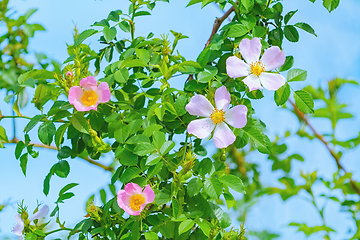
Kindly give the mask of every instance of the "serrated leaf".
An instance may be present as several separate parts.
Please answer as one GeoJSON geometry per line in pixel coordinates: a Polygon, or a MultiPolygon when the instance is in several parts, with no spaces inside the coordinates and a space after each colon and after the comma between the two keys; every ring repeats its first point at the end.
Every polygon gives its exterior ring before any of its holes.
{"type": "Polygon", "coordinates": [[[160,150],[160,154],[163,155],[167,154],[169,151],[175,147],[175,142],[171,141],[167,141],[161,146],[160,150]]]}
{"type": "Polygon", "coordinates": [[[295,103],[299,110],[304,113],[314,113],[314,104],[313,100],[311,96],[308,92],[301,90],[297,90],[299,91],[295,91],[294,94],[295,103]]]}
{"type": "Polygon", "coordinates": [[[285,104],[288,99],[290,95],[290,88],[289,84],[285,83],[287,84],[284,85],[274,92],[274,99],[278,107],[279,106],[285,104]]]}
{"type": "Polygon", "coordinates": [[[161,159],[161,155],[157,152],[152,154],[147,158],[146,165],[149,166],[154,165],[158,163],[161,159]]]}
{"type": "Polygon", "coordinates": [[[84,133],[89,134],[90,126],[88,122],[84,116],[83,117],[84,113],[80,112],[75,112],[70,121],[74,128],[80,132],[84,133]]]}
{"type": "Polygon", "coordinates": [[[120,181],[125,184],[126,183],[127,183],[133,179],[138,176],[141,171],[139,168],[135,167],[130,167],[128,168],[122,173],[120,177],[120,181]]]}
{"type": "Polygon", "coordinates": [[[65,132],[67,129],[69,125],[70,124],[64,124],[60,126],[57,130],[55,134],[55,143],[58,148],[62,144],[65,132]]]}
{"type": "Polygon", "coordinates": [[[289,69],[293,66],[294,62],[294,60],[293,56],[286,56],[286,59],[283,65],[279,68],[279,72],[285,71],[289,69]]]}
{"type": "Polygon", "coordinates": [[[53,138],[56,132],[56,128],[53,122],[49,121],[46,121],[39,126],[38,131],[38,135],[39,139],[43,144],[48,145],[49,145],[49,147],[53,140],[53,138]]]}
{"type": "Polygon", "coordinates": [[[287,80],[288,82],[297,81],[302,81],[306,80],[307,76],[307,71],[299,69],[292,69],[288,71],[287,76],[287,80]]]}
{"type": "Polygon", "coordinates": [[[35,115],[29,122],[24,129],[24,132],[27,133],[33,128],[35,127],[37,123],[41,121],[45,116],[46,115],[35,115]]]}
{"type": "Polygon", "coordinates": [[[178,230],[179,234],[180,235],[185,232],[189,231],[193,226],[195,223],[195,221],[191,219],[188,219],[180,223],[178,230]]]}
{"type": "Polygon", "coordinates": [[[312,34],[317,37],[317,36],[314,29],[308,24],[307,23],[299,22],[300,23],[296,23],[294,26],[299,28],[311,34],[312,34]]]}
{"type": "Polygon", "coordinates": [[[249,32],[249,30],[245,25],[238,23],[237,23],[230,26],[227,32],[227,36],[230,37],[239,37],[244,35],[249,32]]]}
{"type": "Polygon", "coordinates": [[[292,17],[298,10],[294,11],[291,11],[286,14],[284,18],[284,23],[287,24],[288,22],[292,17]]]}
{"type": "Polygon", "coordinates": [[[207,194],[212,198],[214,199],[218,199],[220,196],[222,192],[223,187],[221,182],[217,179],[213,178],[209,179],[206,179],[204,183],[204,189],[207,194]]]}
{"type": "Polygon", "coordinates": [[[290,25],[286,25],[284,28],[284,34],[287,39],[291,42],[297,42],[299,40],[299,36],[298,32],[294,26],[290,25]]]}
{"type": "Polygon", "coordinates": [[[110,42],[116,37],[117,31],[115,27],[108,28],[110,27],[105,26],[103,30],[104,37],[106,41],[107,42],[109,43],[110,42]]]}
{"type": "Polygon", "coordinates": [[[77,183],[72,183],[68,184],[62,188],[59,192],[59,196],[60,196],[67,191],[76,186],[80,184],[77,183]]]}
{"type": "Polygon", "coordinates": [[[22,171],[25,177],[26,175],[26,171],[28,159],[28,153],[23,154],[20,158],[20,164],[22,171]]]}
{"type": "Polygon", "coordinates": [[[200,191],[202,187],[202,181],[198,178],[193,178],[188,182],[187,187],[187,193],[188,193],[190,197],[192,197],[198,194],[200,191]]]}
{"type": "Polygon", "coordinates": [[[89,37],[97,33],[99,31],[92,29],[87,29],[89,30],[85,30],[80,34],[79,34],[75,40],[74,45],[75,47],[82,43],[85,40],[89,37]]]}
{"type": "Polygon", "coordinates": [[[337,8],[340,2],[340,0],[323,0],[323,6],[330,12],[337,8]]]}
{"type": "Polygon", "coordinates": [[[254,127],[246,128],[246,126],[243,130],[250,138],[254,143],[256,148],[260,151],[259,152],[266,154],[269,154],[270,152],[270,142],[269,138],[258,129],[254,127]]]}
{"type": "Polygon", "coordinates": [[[65,160],[62,160],[60,161],[54,165],[54,170],[56,175],[62,178],[66,178],[68,175],[70,171],[70,167],[69,163],[65,160]]]}
{"type": "Polygon", "coordinates": [[[145,143],[140,143],[135,147],[134,152],[135,154],[140,156],[144,156],[155,151],[156,149],[152,144],[144,142],[145,143]]]}
{"type": "Polygon", "coordinates": [[[219,181],[226,185],[227,186],[240,193],[245,193],[244,186],[240,178],[234,175],[226,174],[219,178],[219,181]]]}

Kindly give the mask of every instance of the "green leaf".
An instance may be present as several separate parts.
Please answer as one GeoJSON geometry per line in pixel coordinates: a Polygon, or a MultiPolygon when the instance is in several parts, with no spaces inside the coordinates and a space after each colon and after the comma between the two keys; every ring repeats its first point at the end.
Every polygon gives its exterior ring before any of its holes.
{"type": "Polygon", "coordinates": [[[147,158],[146,165],[149,166],[154,165],[158,163],[161,159],[161,155],[157,152],[152,154],[147,158]]]}
{"type": "Polygon", "coordinates": [[[125,184],[126,183],[127,183],[133,179],[138,176],[141,171],[139,168],[135,167],[129,167],[129,169],[128,167],[120,177],[120,181],[125,184]]]}
{"type": "Polygon", "coordinates": [[[66,178],[68,175],[70,171],[70,167],[69,163],[65,160],[62,160],[60,161],[54,165],[55,174],[60,177],[62,178],[66,178]]]}
{"type": "Polygon", "coordinates": [[[150,54],[147,50],[143,49],[140,49],[136,48],[135,51],[137,57],[141,60],[147,63],[148,61],[149,63],[150,58],[150,54]]]}
{"type": "Polygon", "coordinates": [[[160,205],[166,204],[170,202],[171,201],[171,197],[170,194],[167,193],[163,191],[156,191],[155,194],[155,201],[154,199],[155,204],[160,205]]]}
{"type": "Polygon", "coordinates": [[[223,193],[223,194],[227,205],[228,211],[231,207],[236,206],[236,201],[232,195],[233,194],[227,193],[223,193]]]}
{"type": "Polygon", "coordinates": [[[178,218],[179,212],[180,209],[178,200],[173,198],[172,200],[172,204],[173,216],[174,218],[178,218]]]}
{"type": "Polygon", "coordinates": [[[160,150],[160,154],[163,155],[167,154],[169,151],[175,147],[175,142],[171,141],[167,141],[161,146],[160,150]]]}
{"type": "Polygon", "coordinates": [[[304,113],[314,113],[314,104],[313,100],[311,96],[308,92],[301,90],[297,90],[299,91],[295,91],[294,94],[295,103],[299,110],[304,113]]]}
{"type": "Polygon", "coordinates": [[[227,186],[240,193],[245,193],[244,186],[240,178],[234,175],[226,174],[219,178],[219,181],[226,185],[227,186]]]}
{"type": "Polygon", "coordinates": [[[261,26],[255,26],[252,33],[253,33],[253,36],[256,37],[261,38],[266,32],[266,28],[265,28],[261,26]]]}
{"type": "Polygon", "coordinates": [[[156,149],[152,144],[144,142],[145,143],[140,143],[135,147],[134,152],[135,154],[140,156],[144,156],[155,151],[156,149]]]}
{"type": "Polygon", "coordinates": [[[217,179],[213,178],[209,179],[206,179],[204,183],[204,189],[207,194],[212,198],[214,199],[218,199],[220,196],[222,192],[223,187],[221,182],[217,179]]]}
{"type": "Polygon", "coordinates": [[[284,85],[274,92],[274,99],[278,107],[279,106],[285,104],[288,99],[290,95],[290,88],[289,84],[285,83],[287,84],[284,85]]]}
{"type": "Polygon", "coordinates": [[[122,62],[120,66],[120,68],[127,68],[142,67],[146,67],[147,65],[148,64],[144,61],[140,59],[130,59],[132,60],[127,60],[122,62]]]}
{"type": "Polygon", "coordinates": [[[118,158],[120,163],[123,165],[128,166],[133,166],[137,165],[138,161],[138,157],[134,154],[128,150],[123,148],[119,153],[117,151],[116,154],[116,158],[118,158]]]}
{"type": "Polygon", "coordinates": [[[196,221],[197,224],[205,235],[208,237],[209,237],[211,229],[212,228],[209,222],[204,219],[200,219],[196,221]]]}
{"type": "Polygon", "coordinates": [[[58,148],[62,144],[65,132],[69,126],[69,124],[64,124],[60,126],[57,130],[55,134],[55,143],[58,148]]]}
{"type": "Polygon", "coordinates": [[[105,26],[103,30],[104,37],[107,43],[111,42],[116,36],[117,32],[115,27],[108,28],[110,27],[105,26]]]}
{"type": "Polygon", "coordinates": [[[249,30],[245,25],[238,23],[231,25],[228,30],[227,35],[229,37],[239,37],[244,35],[249,32],[249,30]]]}
{"type": "Polygon", "coordinates": [[[307,23],[299,22],[300,23],[296,23],[294,26],[299,28],[311,34],[312,34],[317,37],[317,36],[314,29],[308,24],[307,23]]]}
{"type": "Polygon", "coordinates": [[[297,81],[302,81],[306,80],[307,76],[307,71],[299,69],[292,69],[288,71],[287,76],[287,80],[288,82],[297,81]]]}
{"type": "Polygon", "coordinates": [[[159,239],[158,235],[154,232],[145,232],[145,239],[148,240],[157,240],[159,239]]]}
{"type": "Polygon", "coordinates": [[[0,127],[0,139],[5,141],[8,142],[8,139],[6,134],[6,130],[1,126],[0,127]]]}
{"type": "Polygon", "coordinates": [[[159,173],[163,166],[163,162],[159,162],[154,166],[149,167],[148,172],[147,170],[147,174],[148,178],[152,178],[153,177],[157,174],[159,173]]]}
{"type": "Polygon", "coordinates": [[[195,221],[191,219],[188,219],[180,223],[178,230],[179,231],[179,235],[180,235],[185,232],[189,231],[193,226],[195,223],[195,221]]]}
{"type": "Polygon", "coordinates": [[[196,4],[202,2],[202,0],[191,0],[186,7],[196,4]]]}
{"type": "Polygon", "coordinates": [[[87,29],[89,30],[85,30],[80,34],[79,34],[75,40],[74,45],[75,47],[79,45],[85,40],[89,37],[97,33],[99,31],[92,29],[87,29]]]}
{"type": "Polygon", "coordinates": [[[122,12],[118,10],[119,11],[111,11],[108,16],[107,19],[107,20],[111,21],[110,20],[115,22],[119,22],[120,18],[119,20],[119,14],[122,14],[122,12]]]}
{"type": "Polygon", "coordinates": [[[187,187],[187,193],[188,193],[190,197],[192,197],[198,194],[200,191],[202,187],[202,181],[198,178],[193,178],[188,182],[187,187]]]}
{"type": "Polygon", "coordinates": [[[337,8],[339,4],[340,0],[323,0],[323,6],[330,12],[337,8]]]}
{"type": "Polygon", "coordinates": [[[39,139],[43,144],[48,145],[50,146],[53,140],[53,138],[56,132],[56,128],[53,122],[51,121],[46,121],[39,126],[38,131],[38,135],[39,139]]]}
{"type": "Polygon", "coordinates": [[[119,23],[119,25],[120,29],[124,31],[125,32],[130,32],[131,28],[130,30],[130,26],[128,22],[127,21],[123,21],[119,23]]]}
{"type": "Polygon", "coordinates": [[[25,177],[26,175],[26,171],[28,159],[28,153],[23,154],[20,158],[20,164],[22,171],[25,177]]]}
{"type": "Polygon", "coordinates": [[[288,22],[292,17],[298,10],[294,11],[291,11],[286,14],[284,18],[284,23],[287,24],[288,22]]]}
{"type": "Polygon", "coordinates": [[[286,58],[285,62],[279,69],[280,72],[285,71],[289,69],[293,66],[294,60],[293,56],[286,56],[286,58]]]}
{"type": "Polygon", "coordinates": [[[211,55],[211,51],[209,46],[205,48],[200,54],[197,59],[197,61],[200,65],[201,67],[205,67],[209,61],[211,55]]]}
{"type": "Polygon", "coordinates": [[[254,127],[250,127],[250,128],[245,127],[245,128],[241,129],[248,135],[255,145],[255,146],[261,153],[268,154],[270,153],[270,142],[269,138],[258,129],[254,127]]]}
{"type": "Polygon", "coordinates": [[[84,114],[83,112],[75,112],[70,121],[74,128],[80,132],[84,133],[89,134],[90,126],[87,120],[85,119],[84,114]]]}
{"type": "Polygon", "coordinates": [[[37,123],[41,121],[45,116],[46,115],[35,115],[29,122],[24,129],[25,134],[26,133],[29,133],[30,130],[35,127],[37,123]]]}
{"type": "Polygon", "coordinates": [[[118,128],[114,133],[114,136],[117,142],[118,141],[120,143],[125,143],[129,135],[128,125],[124,124],[121,124],[118,128]]]}
{"type": "Polygon", "coordinates": [[[65,192],[78,185],[80,184],[76,183],[71,183],[69,184],[68,184],[62,188],[59,192],[59,196],[60,196],[65,193],[65,192]]]}
{"type": "Polygon", "coordinates": [[[298,32],[294,26],[290,25],[286,25],[284,28],[284,33],[286,38],[291,42],[297,42],[299,40],[299,36],[298,32]]]}
{"type": "Polygon", "coordinates": [[[151,15],[149,12],[145,11],[139,11],[135,13],[134,16],[134,17],[143,16],[151,15]]]}

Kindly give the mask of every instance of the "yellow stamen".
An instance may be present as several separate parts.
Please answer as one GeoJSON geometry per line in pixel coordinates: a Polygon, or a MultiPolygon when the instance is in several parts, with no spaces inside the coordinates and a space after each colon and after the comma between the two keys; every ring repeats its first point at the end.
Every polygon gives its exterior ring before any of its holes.
{"type": "Polygon", "coordinates": [[[91,106],[95,105],[96,104],[98,100],[98,96],[94,90],[90,90],[88,91],[84,91],[82,97],[81,96],[80,100],[84,105],[88,107],[91,106]]]}
{"type": "Polygon", "coordinates": [[[136,211],[140,210],[141,205],[145,203],[145,199],[141,194],[137,194],[130,197],[130,203],[129,205],[132,210],[136,211]]]}
{"type": "Polygon", "coordinates": [[[225,115],[224,111],[222,110],[223,109],[219,110],[215,108],[213,111],[213,112],[210,116],[210,117],[214,124],[220,123],[224,121],[225,119],[224,115],[225,115]]]}
{"type": "Polygon", "coordinates": [[[251,71],[252,73],[258,76],[260,76],[261,73],[265,71],[265,66],[259,61],[255,62],[254,61],[251,65],[250,63],[251,71]]]}

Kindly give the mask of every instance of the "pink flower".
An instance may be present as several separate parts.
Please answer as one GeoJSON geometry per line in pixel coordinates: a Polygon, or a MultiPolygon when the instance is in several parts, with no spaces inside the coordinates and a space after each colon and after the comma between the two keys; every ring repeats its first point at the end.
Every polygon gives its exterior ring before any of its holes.
{"type": "Polygon", "coordinates": [[[192,134],[201,139],[205,138],[215,129],[213,136],[214,143],[217,148],[223,148],[227,147],[234,142],[236,138],[234,134],[227,124],[228,124],[236,128],[243,128],[247,122],[247,107],[243,105],[238,105],[228,110],[231,97],[225,86],[222,86],[215,91],[215,109],[212,105],[203,95],[197,95],[193,96],[185,108],[191,115],[195,115],[204,117],[206,118],[191,121],[187,128],[188,133],[192,134]]]}
{"type": "MultiPolygon", "coordinates": [[[[24,220],[22,219],[20,214],[15,215],[15,219],[17,223],[14,227],[13,229],[14,235],[15,233],[18,237],[19,235],[19,240],[21,239],[25,239],[23,237],[24,224],[24,220]]],[[[42,218],[45,218],[49,211],[49,207],[47,205],[43,205],[43,207],[32,216],[29,219],[29,221],[32,221],[36,219],[39,220],[42,218]]]]}
{"type": "Polygon", "coordinates": [[[153,202],[155,197],[154,191],[151,189],[150,185],[147,185],[144,190],[137,184],[133,183],[128,183],[127,185],[126,183],[124,190],[119,190],[117,194],[117,201],[120,208],[121,208],[130,215],[139,215],[143,209],[144,209],[147,204],[153,202]]]}
{"type": "Polygon", "coordinates": [[[78,111],[88,111],[92,109],[97,111],[97,104],[107,102],[110,100],[111,94],[108,84],[105,82],[100,83],[97,87],[97,80],[93,76],[89,76],[84,78],[80,81],[80,86],[74,86],[70,88],[69,93],[69,100],[70,104],[74,105],[78,111]]]}
{"type": "Polygon", "coordinates": [[[73,73],[69,71],[66,73],[66,77],[71,77],[72,78],[73,77],[73,73]]]}
{"type": "Polygon", "coordinates": [[[285,61],[285,56],[284,52],[280,50],[278,46],[273,46],[266,50],[263,55],[259,61],[262,46],[259,38],[254,38],[251,40],[247,39],[243,39],[240,43],[239,47],[241,55],[242,55],[246,62],[246,63],[237,57],[233,56],[229,57],[226,61],[226,68],[228,76],[234,78],[248,76],[242,80],[249,88],[250,91],[262,89],[262,86],[269,90],[276,90],[283,86],[286,82],[285,78],[281,75],[276,73],[272,73],[268,72],[283,65],[285,61]]]}

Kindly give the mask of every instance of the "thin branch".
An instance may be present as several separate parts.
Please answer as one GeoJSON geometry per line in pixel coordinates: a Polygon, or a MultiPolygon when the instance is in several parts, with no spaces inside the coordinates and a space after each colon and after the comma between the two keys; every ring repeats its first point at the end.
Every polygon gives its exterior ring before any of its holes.
{"type": "Polygon", "coordinates": [[[227,12],[225,12],[223,16],[219,18],[216,19],[214,24],[213,27],[211,34],[208,40],[205,45],[205,48],[209,45],[212,38],[216,33],[224,20],[235,10],[233,5],[227,12]]]}
{"type": "MultiPolygon", "coordinates": [[[[77,156],[80,158],[86,161],[91,164],[95,165],[107,171],[110,171],[115,170],[112,167],[108,166],[102,164],[97,161],[91,159],[87,157],[83,157],[77,156]]],[[[50,146],[42,144],[33,143],[29,143],[30,146],[30,144],[36,147],[48,149],[50,149],[58,151],[58,148],[55,146],[50,146]]],[[[21,140],[16,139],[18,138],[14,138],[7,142],[3,142],[4,144],[11,143],[17,143],[21,140]]]]}
{"type": "MultiPolygon", "coordinates": [[[[317,138],[323,143],[330,153],[331,155],[334,159],[337,165],[338,169],[340,169],[344,171],[346,173],[348,173],[345,169],[340,162],[340,156],[336,154],[334,150],[330,147],[329,143],[324,139],[323,135],[319,134],[313,126],[312,126],[307,118],[303,112],[301,112],[291,100],[289,100],[290,104],[294,107],[295,114],[304,121],[307,126],[312,130],[316,138],[317,138]]],[[[350,178],[350,183],[357,194],[360,196],[360,190],[353,180],[354,179],[350,178]]]]}

